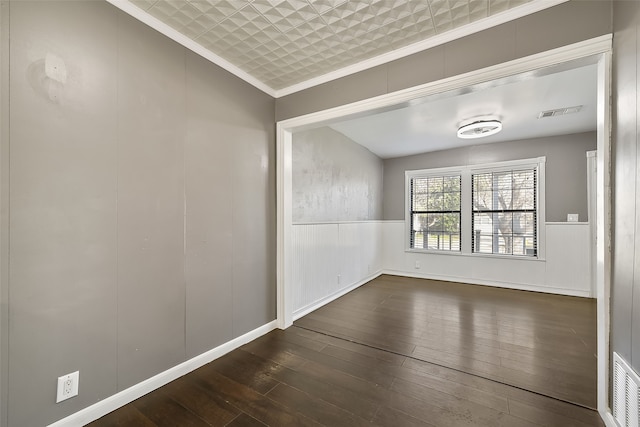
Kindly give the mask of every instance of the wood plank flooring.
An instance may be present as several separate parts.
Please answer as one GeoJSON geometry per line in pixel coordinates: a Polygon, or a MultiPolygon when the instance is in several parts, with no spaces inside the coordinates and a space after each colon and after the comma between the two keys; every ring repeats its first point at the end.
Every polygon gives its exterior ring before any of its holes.
{"type": "Polygon", "coordinates": [[[592,408],[596,408],[597,388],[596,300],[455,283],[389,276],[382,276],[295,322],[298,326],[459,370],[592,408]]]}
{"type": "Polygon", "coordinates": [[[360,297],[353,299],[350,294],[297,322],[302,324],[283,331],[276,330],[133,402],[90,424],[94,427],[115,426],[395,426],[509,426],[604,426],[595,411],[511,386],[459,370],[467,364],[486,375],[486,364],[496,365],[496,360],[463,359],[475,352],[494,356],[518,372],[534,371],[536,376],[544,376],[538,366],[555,359],[554,366],[563,367],[570,364],[564,357],[568,355],[578,361],[589,340],[589,324],[581,324],[574,317],[589,311],[580,300],[561,302],[530,293],[519,296],[541,301],[535,303],[525,302],[523,307],[514,307],[515,297],[504,297],[488,288],[471,287],[460,300],[446,292],[442,283],[434,282],[431,296],[422,293],[419,281],[382,276],[353,292],[360,297]],[[545,345],[550,338],[554,345],[563,340],[558,334],[567,326],[577,338],[565,337],[576,349],[565,348],[559,353],[545,345]],[[451,356],[435,354],[438,340],[451,356]],[[478,298],[474,314],[460,314],[478,298]],[[321,326],[336,336],[306,329],[312,326],[321,326]],[[405,312],[405,320],[394,323],[394,312],[405,312]],[[416,355],[437,358],[437,364],[422,360],[416,355]],[[369,343],[352,342],[356,332],[369,343]],[[489,308],[501,301],[506,305],[503,310],[489,308]],[[455,362],[456,369],[448,368],[442,360],[455,362]],[[481,290],[489,290],[489,296],[475,295],[481,290]],[[407,288],[407,294],[397,292],[396,288],[407,288]],[[495,350],[495,342],[506,345],[495,350]],[[339,326],[340,312],[346,315],[339,326]],[[470,331],[456,330],[455,324],[470,331]],[[446,329],[438,332],[437,323],[446,329]],[[412,291],[416,298],[407,298],[412,291]],[[459,348],[463,354],[452,353],[459,348]]]}

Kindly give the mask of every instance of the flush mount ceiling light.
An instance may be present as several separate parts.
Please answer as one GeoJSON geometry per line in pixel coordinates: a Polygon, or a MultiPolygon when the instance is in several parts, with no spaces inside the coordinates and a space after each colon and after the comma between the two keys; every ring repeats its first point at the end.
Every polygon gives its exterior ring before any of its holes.
{"type": "Polygon", "coordinates": [[[464,139],[472,139],[490,136],[502,131],[502,122],[495,118],[477,118],[466,121],[466,124],[461,124],[457,132],[457,137],[464,139]]]}

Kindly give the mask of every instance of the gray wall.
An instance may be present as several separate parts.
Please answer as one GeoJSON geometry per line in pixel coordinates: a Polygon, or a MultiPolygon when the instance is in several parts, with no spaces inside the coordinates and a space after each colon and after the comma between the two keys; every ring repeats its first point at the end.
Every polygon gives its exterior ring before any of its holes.
{"type": "Polygon", "coordinates": [[[293,134],[292,155],[293,195],[293,222],[353,221],[382,219],[383,164],[381,159],[365,148],[338,132],[328,127],[314,129],[293,134]]]}
{"type": "MultiPolygon", "coordinates": [[[[2,22],[10,21],[10,78],[3,67],[2,94],[11,92],[10,102],[2,96],[2,198],[2,233],[2,306],[10,325],[2,319],[3,341],[8,334],[8,347],[2,346],[1,362],[10,361],[1,381],[9,391],[3,426],[35,426],[48,424],[275,319],[275,257],[274,100],[104,2],[34,1],[3,3],[2,22]],[[55,405],[56,377],[80,370],[80,396],[55,405]],[[58,56],[66,65],[67,82],[57,82],[45,73],[46,54],[58,56]]],[[[3,48],[8,38],[3,24],[3,48]]]]}
{"type": "Polygon", "coordinates": [[[614,167],[613,178],[614,182],[613,205],[613,265],[611,318],[612,326],[611,332],[612,350],[617,352],[640,373],[640,176],[638,172],[640,164],[638,104],[640,100],[638,71],[640,66],[640,3],[636,1],[614,1],[614,14],[613,113],[613,161],[614,167]]]}
{"type": "Polygon", "coordinates": [[[383,215],[385,220],[404,220],[405,201],[404,203],[405,170],[410,170],[454,166],[460,166],[546,156],[545,176],[546,180],[545,194],[546,210],[546,221],[566,221],[567,213],[578,213],[581,221],[587,221],[587,163],[586,152],[597,149],[596,131],[577,134],[479,145],[392,159],[385,159],[384,166],[383,215]]]}
{"type": "Polygon", "coordinates": [[[4,2],[0,0],[0,426],[6,426],[8,381],[8,285],[8,245],[9,241],[7,237],[9,228],[8,213],[9,179],[9,171],[8,142],[9,128],[6,122],[9,112],[9,99],[8,95],[9,79],[9,42],[8,11],[4,2]]]}
{"type": "Polygon", "coordinates": [[[281,120],[365,99],[497,64],[606,34],[611,33],[611,0],[572,0],[567,2],[504,24],[389,63],[277,99],[276,104],[276,119],[281,120]]]}

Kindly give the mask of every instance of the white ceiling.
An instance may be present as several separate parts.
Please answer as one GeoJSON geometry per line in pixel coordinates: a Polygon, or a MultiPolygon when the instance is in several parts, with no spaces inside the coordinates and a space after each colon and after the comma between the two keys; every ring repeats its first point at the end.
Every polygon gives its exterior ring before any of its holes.
{"type": "Polygon", "coordinates": [[[107,0],[114,5],[275,97],[282,96],[339,77],[396,59],[558,4],[568,0],[107,0]]]}
{"type": "Polygon", "coordinates": [[[507,83],[484,84],[482,88],[471,88],[422,100],[419,104],[331,124],[330,126],[382,158],[391,158],[464,146],[592,131],[596,129],[597,77],[597,65],[589,65],[544,75],[513,79],[507,83]],[[503,123],[503,130],[498,134],[483,138],[466,140],[457,138],[456,132],[461,122],[478,116],[497,115],[503,123]],[[583,105],[579,113],[538,119],[538,114],[542,111],[569,107],[583,105]]]}

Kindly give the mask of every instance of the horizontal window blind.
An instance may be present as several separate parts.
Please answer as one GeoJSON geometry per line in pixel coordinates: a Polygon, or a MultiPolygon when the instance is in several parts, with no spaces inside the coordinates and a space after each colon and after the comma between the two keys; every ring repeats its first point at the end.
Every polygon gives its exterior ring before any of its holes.
{"type": "Polygon", "coordinates": [[[535,167],[525,169],[492,171],[472,174],[472,251],[478,253],[507,254],[525,256],[537,256],[537,171],[535,167]]]}
{"type": "Polygon", "coordinates": [[[417,249],[427,249],[453,251],[460,251],[461,246],[460,237],[461,187],[461,175],[450,175],[448,176],[437,176],[415,177],[410,180],[410,209],[411,223],[410,247],[417,249]]]}

